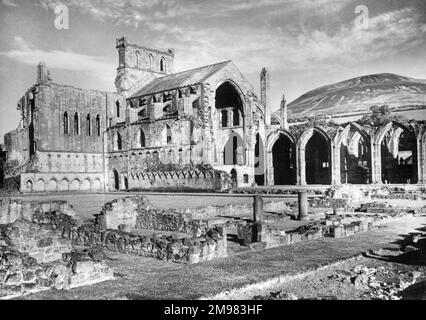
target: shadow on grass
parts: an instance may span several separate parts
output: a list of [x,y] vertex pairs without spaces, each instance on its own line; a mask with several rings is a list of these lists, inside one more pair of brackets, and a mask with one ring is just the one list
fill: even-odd
[[[412,232],[408,234],[400,235],[403,238],[389,243],[392,244],[396,244],[398,248],[393,247],[389,248],[384,248],[380,250],[376,251],[371,251],[362,255],[365,257],[378,260],[388,262],[393,262],[407,265],[422,266],[426,266],[426,236],[424,232],[426,229],[426,227],[420,227],[415,230],[421,232]],[[395,254],[381,254],[381,251],[387,252],[387,253],[391,252]]]

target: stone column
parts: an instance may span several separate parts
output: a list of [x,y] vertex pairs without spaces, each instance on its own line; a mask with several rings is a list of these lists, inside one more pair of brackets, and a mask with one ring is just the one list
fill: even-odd
[[272,152],[266,152],[267,157],[266,157],[265,161],[266,167],[266,176],[265,174],[266,181],[265,185],[271,186],[274,185],[274,175],[273,160],[273,156]]
[[418,183],[421,184],[426,183],[426,175],[425,177],[426,171],[426,146],[422,143],[422,139],[420,136],[417,140],[417,167]]
[[331,151],[332,149],[331,156],[331,166],[332,184],[337,185],[341,184],[340,157],[340,146],[338,146],[333,143],[331,143]]
[[254,196],[253,209],[253,221],[259,223],[261,223],[263,220],[264,207],[263,206],[263,200],[262,196],[258,195],[256,195]]
[[382,176],[381,163],[381,148],[380,144],[378,144],[374,143],[374,137],[372,137],[371,140],[371,171],[372,183],[376,184],[380,184],[382,183],[382,179],[381,174]]
[[305,155],[305,149],[297,148],[296,153],[297,151],[296,159],[297,157],[297,184],[300,185],[306,185],[306,171],[305,166],[306,168]]
[[299,191],[298,193],[298,197],[299,211],[298,220],[303,221],[303,220],[307,220],[308,214],[308,199],[307,192],[306,190],[304,191]]

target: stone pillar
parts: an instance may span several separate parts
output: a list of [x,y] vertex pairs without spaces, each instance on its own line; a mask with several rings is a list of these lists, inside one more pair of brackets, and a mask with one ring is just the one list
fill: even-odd
[[308,197],[306,189],[305,191],[299,191],[298,193],[298,197],[299,211],[298,220],[303,221],[303,220],[307,220],[308,214]]
[[335,143],[331,143],[331,151],[332,149],[331,158],[331,166],[332,184],[337,185],[341,184],[341,180],[340,155],[340,146],[335,145]]
[[306,168],[305,155],[305,149],[297,148],[297,156],[296,154],[297,162],[297,184],[300,185],[306,185],[306,171],[305,166]]
[[274,185],[274,173],[273,160],[273,156],[272,151],[270,152],[266,152],[266,156],[267,155],[265,163],[266,163],[266,176],[265,174],[266,181],[265,185],[272,186]]
[[253,221],[256,222],[261,223],[263,220],[263,215],[264,211],[263,200],[262,196],[258,195],[256,195],[254,196],[253,209]]
[[420,136],[417,140],[417,169],[418,183],[421,184],[426,183],[425,170],[426,172],[426,158],[425,151],[426,151],[425,147],[426,147],[422,142],[422,138]]
[[379,144],[374,143],[374,139],[372,136],[371,141],[371,171],[372,183],[375,184],[380,184],[382,183],[382,179],[381,174],[382,176],[381,163],[381,145]]

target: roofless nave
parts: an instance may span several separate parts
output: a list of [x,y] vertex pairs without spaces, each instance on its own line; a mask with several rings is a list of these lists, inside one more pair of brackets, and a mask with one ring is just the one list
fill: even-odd
[[17,103],[22,118],[19,127],[5,136],[7,156],[5,177],[8,184],[19,183],[21,192],[90,191],[108,191],[129,189],[218,190],[234,186],[242,187],[255,185],[364,184],[390,183],[395,184],[422,184],[426,182],[426,162],[425,98],[417,104],[407,100],[396,106],[385,107],[381,104],[371,108],[375,101],[363,101],[358,108],[338,108],[331,95],[318,102],[307,99],[305,104],[296,102],[287,105],[284,97],[278,112],[271,112],[269,74],[264,68],[260,75],[260,98],[232,61],[228,61],[178,73],[173,73],[174,50],[163,51],[130,44],[126,38],[117,39],[119,62],[116,81],[117,93],[81,89],[55,83],[43,62],[38,67],[37,81]]

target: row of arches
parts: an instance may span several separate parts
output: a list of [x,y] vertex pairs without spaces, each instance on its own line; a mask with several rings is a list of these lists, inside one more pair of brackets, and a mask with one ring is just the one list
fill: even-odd
[[[77,135],[75,136],[81,135],[81,124],[80,117],[78,112],[75,113],[71,120],[70,115],[67,110],[63,116],[63,134],[68,135]],[[101,136],[101,117],[102,116],[98,115],[94,118],[92,118],[91,114],[87,114],[85,120],[85,132],[86,136],[91,136],[95,135],[97,136]]]
[[54,178],[49,180],[41,179],[34,180],[32,179],[28,179],[25,184],[25,188],[26,192],[47,192],[70,191],[97,191],[102,190],[102,183],[100,179],[91,179],[87,178],[82,180],[78,179],[66,179],[58,180]]
[[416,183],[418,179],[417,170],[417,141],[415,131],[411,127],[395,122],[386,125],[375,134],[371,135],[358,124],[353,123],[341,129],[332,140],[321,128],[311,128],[305,131],[297,141],[290,132],[282,131],[274,135],[269,144],[271,160],[272,177],[274,185],[317,184],[347,183],[354,184],[382,183],[401,184]]
[[179,181],[186,180],[208,180],[212,182],[214,181],[215,176],[214,172],[209,171],[205,172],[197,171],[182,171],[160,172],[145,172],[120,174],[117,169],[113,169],[110,175],[112,188],[116,191],[123,190],[129,190],[130,186],[150,185],[156,182],[161,182],[161,184],[171,186],[175,186],[179,185]]

